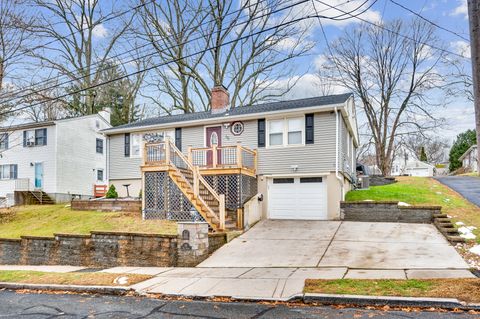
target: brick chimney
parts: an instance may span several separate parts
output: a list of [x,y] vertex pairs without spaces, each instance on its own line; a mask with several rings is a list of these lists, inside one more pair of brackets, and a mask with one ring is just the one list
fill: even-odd
[[212,88],[211,93],[211,110],[212,114],[224,113],[224,112],[228,110],[229,104],[229,94],[227,90],[224,86],[216,86]]

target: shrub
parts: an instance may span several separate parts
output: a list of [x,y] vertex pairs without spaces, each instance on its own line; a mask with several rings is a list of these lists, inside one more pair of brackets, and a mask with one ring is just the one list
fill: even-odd
[[114,185],[112,184],[109,188],[106,194],[106,198],[112,199],[114,198],[118,198],[118,194]]

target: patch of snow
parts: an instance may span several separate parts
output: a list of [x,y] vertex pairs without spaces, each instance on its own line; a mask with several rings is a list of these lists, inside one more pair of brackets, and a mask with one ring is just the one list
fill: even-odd
[[373,202],[375,200],[365,199],[367,200],[363,200],[366,202]]
[[474,239],[477,237],[471,232],[476,228],[473,226],[467,226],[469,227],[464,226],[457,229],[459,230],[460,236],[466,239]]
[[128,277],[122,276],[120,277],[118,277],[114,279],[114,284],[122,285],[126,285],[128,282]]
[[439,195],[443,193],[438,191],[435,193]]
[[446,202],[450,202],[450,199],[448,198],[446,198],[442,201]]
[[452,216],[448,215],[447,214],[447,218],[452,218]]
[[412,206],[410,204],[403,202],[398,202],[398,206]]
[[466,225],[462,222],[461,221],[454,223],[459,226],[463,226]]
[[480,256],[480,245],[476,245],[471,248],[468,250],[472,253]]
[[63,207],[67,208],[71,207],[71,204],[68,204]]

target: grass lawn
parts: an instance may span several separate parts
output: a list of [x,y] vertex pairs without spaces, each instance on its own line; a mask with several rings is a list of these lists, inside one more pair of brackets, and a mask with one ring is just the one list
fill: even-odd
[[114,212],[74,211],[62,204],[63,205],[47,205],[43,206],[33,205],[16,207],[11,209],[6,209],[0,210],[0,238],[18,238],[23,235],[38,236],[53,236],[54,233],[87,234],[91,231],[111,231],[152,233],[167,234],[176,234],[177,227],[175,222],[162,220],[150,220],[146,221],[142,220],[140,214]]
[[456,298],[462,301],[480,303],[480,279],[446,279],[410,280],[359,280],[349,279],[327,280],[307,279],[304,291],[308,293],[342,294],[357,295],[384,296],[426,297],[447,298]]
[[[79,285],[111,286],[128,286],[152,278],[150,275],[125,274],[95,273],[56,273],[32,271],[0,271],[0,282],[13,282],[18,283],[41,284]],[[127,283],[117,282],[116,283],[115,278],[123,277],[127,279]]]
[[357,190],[348,192],[346,196],[346,201],[362,201],[366,200],[385,201],[401,201],[409,204],[426,205],[437,205],[442,206],[442,212],[452,216],[453,221],[462,221],[468,226],[474,226],[478,228],[473,232],[477,235],[477,240],[480,244],[480,208],[469,202],[456,192],[433,179],[420,177],[397,177],[397,183],[383,186],[373,186],[366,190]]

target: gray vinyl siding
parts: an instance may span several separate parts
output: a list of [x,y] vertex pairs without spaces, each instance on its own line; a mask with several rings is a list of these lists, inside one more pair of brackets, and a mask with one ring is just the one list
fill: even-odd
[[[240,144],[248,148],[258,150],[258,174],[289,174],[293,173],[304,174],[329,172],[335,170],[335,114],[328,112],[314,114],[314,144],[295,147],[265,148],[258,149],[257,137],[257,120],[243,121],[245,131],[239,136],[232,135],[230,127],[219,123],[222,127],[222,145],[226,146]],[[109,178],[113,180],[124,179],[141,179],[140,167],[142,159],[124,157],[124,134],[118,134],[109,136]],[[187,153],[188,147],[199,148],[205,146],[205,125],[189,127],[182,127],[182,152]],[[295,173],[290,166],[297,165],[298,169]]]
[[[335,114],[325,113],[316,113],[314,117],[314,144],[310,144],[296,147],[270,148],[260,148],[258,151],[258,174],[290,174],[294,173],[303,174],[326,172],[331,171],[335,169]],[[294,172],[291,165],[297,165],[298,169]]]
[[124,134],[117,134],[109,137],[108,147],[109,149],[109,179],[132,179],[141,178],[141,174],[140,167],[142,160],[141,158],[131,157],[124,157]]

